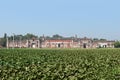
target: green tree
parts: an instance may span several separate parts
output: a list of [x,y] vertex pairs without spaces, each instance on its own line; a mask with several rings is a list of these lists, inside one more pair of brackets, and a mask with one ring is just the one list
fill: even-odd
[[57,34],[56,34],[51,37],[55,39],[63,38],[63,37]]
[[105,39],[101,38],[100,41],[108,41]]
[[92,39],[95,41],[100,40],[97,38]]
[[120,42],[118,41],[117,40],[114,44],[115,48],[120,48]]
[[5,33],[3,38],[1,38],[0,43],[0,44],[2,47],[6,47],[6,41],[7,43],[6,38],[7,40],[7,34]]
[[[18,35],[14,35],[14,40],[21,40],[19,39],[24,40],[35,38],[38,38],[38,36],[28,33],[25,35],[20,35],[22,34]],[[13,39],[13,35],[9,37],[9,40],[12,41]]]
[[23,37],[26,39],[38,38],[38,36],[28,33]]

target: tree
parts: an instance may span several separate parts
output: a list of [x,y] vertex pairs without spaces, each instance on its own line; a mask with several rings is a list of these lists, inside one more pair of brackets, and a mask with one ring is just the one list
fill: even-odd
[[117,40],[114,44],[115,48],[120,48],[120,42],[118,41]]
[[100,41],[108,41],[105,39],[101,38]]
[[92,39],[95,41],[100,40],[97,38]]
[[[21,40],[19,39],[24,40],[35,38],[38,38],[38,36],[28,33],[25,35],[20,35],[22,34],[18,35],[14,35],[14,40]],[[13,35],[8,37],[11,42],[13,39]]]
[[63,37],[57,34],[56,34],[51,37],[55,39],[63,38]]
[[23,37],[26,39],[38,38],[38,36],[28,33]]
[[6,41],[7,37],[7,34],[5,33],[3,38],[1,38],[0,43],[0,44],[2,47],[6,47],[7,39]]

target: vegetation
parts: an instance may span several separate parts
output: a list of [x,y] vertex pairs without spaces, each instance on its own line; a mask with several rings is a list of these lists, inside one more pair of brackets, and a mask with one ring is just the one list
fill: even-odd
[[6,43],[7,39],[6,41],[7,37],[7,34],[5,33],[3,38],[1,38],[0,43],[0,44],[2,47],[6,47]]
[[[16,40],[20,40],[21,37],[21,40],[26,40],[34,38],[38,38],[39,37],[33,34],[28,33],[25,35],[14,35],[14,39]],[[13,35],[9,37],[9,40],[13,40]]]
[[120,42],[118,41],[117,40],[114,44],[115,48],[120,48]]
[[[34,38],[38,38],[36,39],[44,37],[42,36],[39,37],[33,34],[29,33],[28,33],[24,35],[14,35],[14,39],[16,40],[20,40],[21,37],[21,40],[26,40]],[[57,39],[61,38],[59,39],[65,38],[57,34],[55,35],[51,36],[53,37],[48,36],[44,36],[45,38],[50,39]],[[12,36],[8,36],[9,40],[13,40],[13,34]]]
[[120,49],[79,49],[81,50],[73,49],[55,49],[57,50],[51,49],[1,49],[0,52],[0,80],[120,80]]
[[61,38],[59,39],[63,38],[63,37],[57,34],[55,35],[53,35],[52,38],[54,39],[58,39]]

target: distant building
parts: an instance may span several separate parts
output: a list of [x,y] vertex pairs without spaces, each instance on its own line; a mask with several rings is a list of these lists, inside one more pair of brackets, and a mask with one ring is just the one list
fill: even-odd
[[26,48],[40,48],[40,41],[37,39],[33,39],[31,40],[27,40],[26,46],[28,47]]
[[93,43],[93,47],[96,48],[114,48],[114,45],[115,41],[101,41],[97,40],[99,41],[94,41]]
[[116,41],[107,41],[93,40],[90,38],[85,37],[83,38],[76,38],[78,37],[72,38],[65,38],[59,39],[61,38],[57,39],[47,39],[44,37],[43,37],[39,39],[32,38],[34,39],[27,40],[23,40],[20,42],[21,41],[16,41],[15,39],[14,43],[14,45],[12,41],[9,41],[8,43],[8,47],[14,47],[12,46],[19,48],[19,47],[28,48],[114,48],[114,42]]
[[65,40],[61,39],[57,39],[55,40],[46,40],[42,43],[45,43],[41,46],[48,48],[72,48],[73,44],[73,40]]
[[12,41],[8,41],[8,45],[7,43],[8,48],[13,48],[11,47],[20,48],[26,48],[27,47],[26,43],[27,45],[26,40],[22,40],[21,42],[16,40],[14,42]]
[[80,44],[80,48],[92,48],[93,41],[92,40],[92,39],[85,37],[84,38],[80,38],[79,40]]

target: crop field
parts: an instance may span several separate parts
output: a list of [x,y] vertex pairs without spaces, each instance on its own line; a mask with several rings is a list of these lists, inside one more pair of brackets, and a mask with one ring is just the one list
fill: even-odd
[[0,80],[120,80],[120,49],[0,49]]

